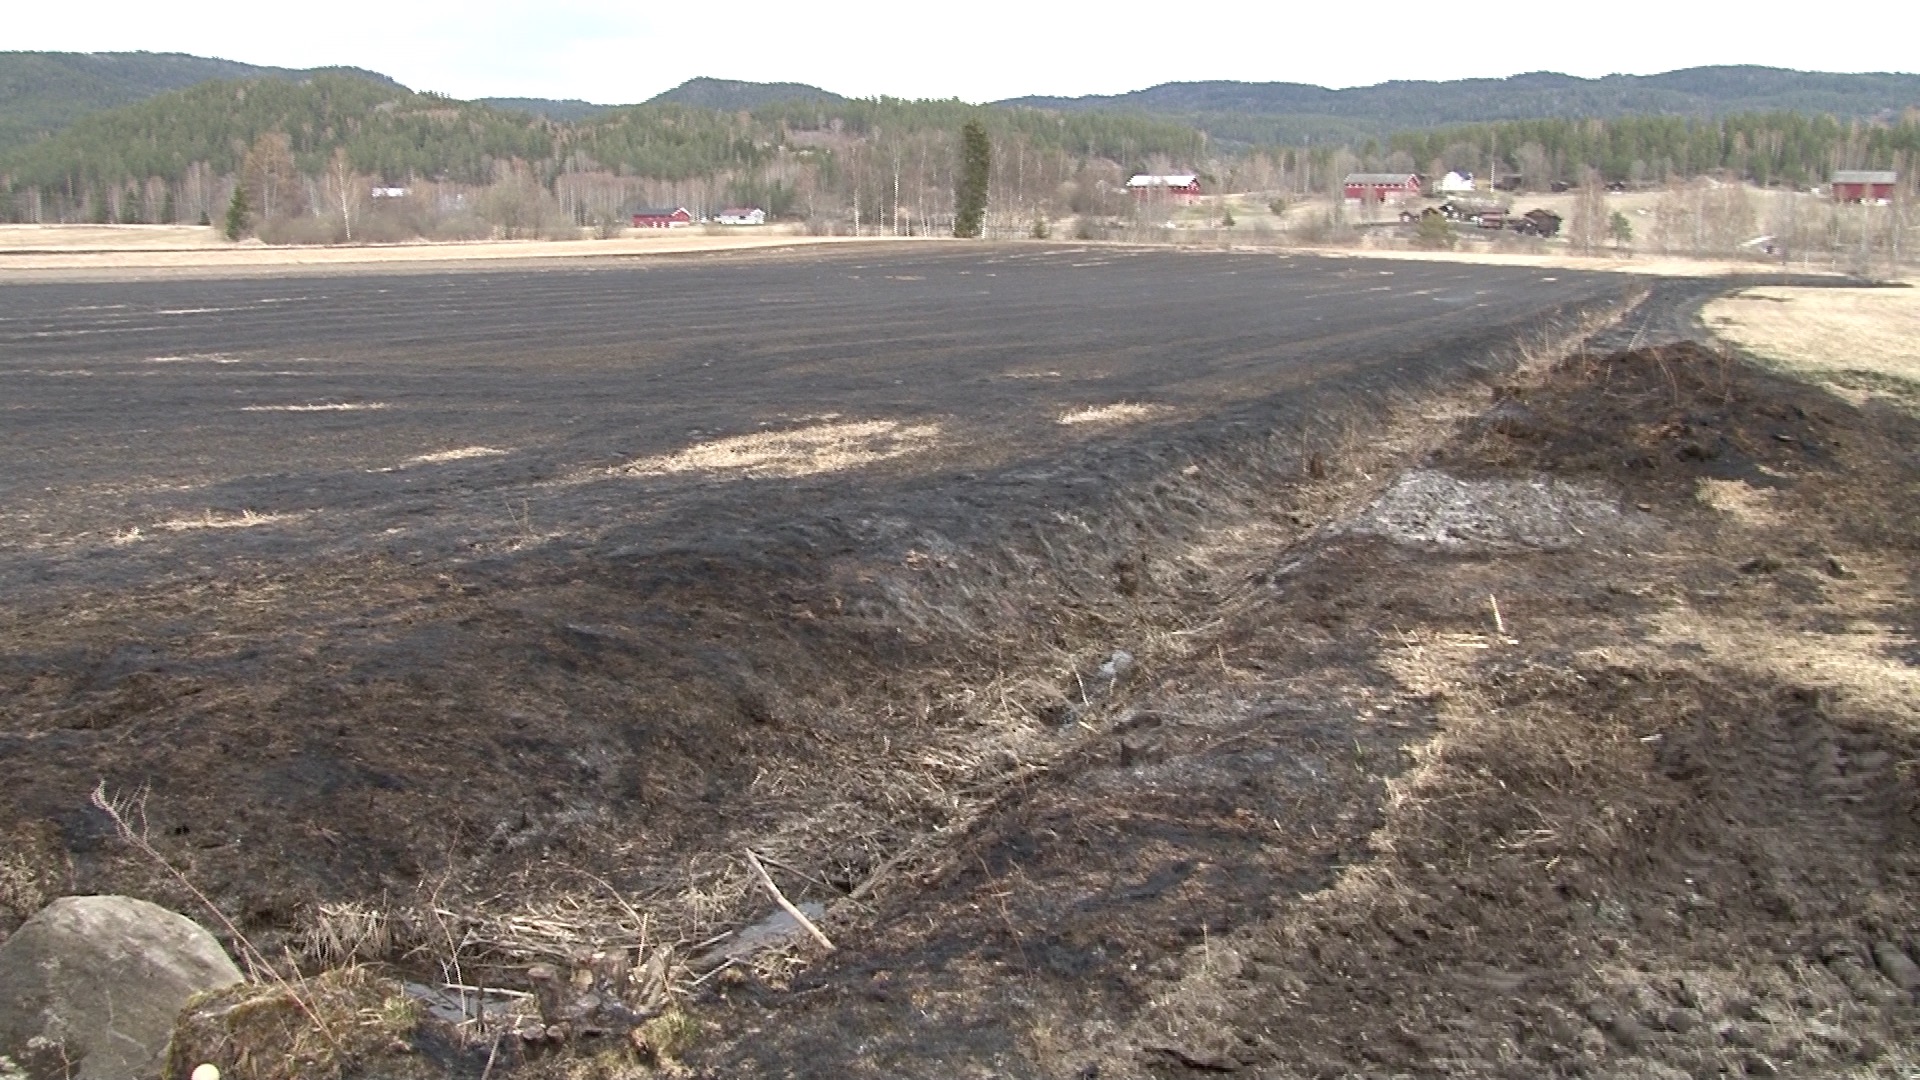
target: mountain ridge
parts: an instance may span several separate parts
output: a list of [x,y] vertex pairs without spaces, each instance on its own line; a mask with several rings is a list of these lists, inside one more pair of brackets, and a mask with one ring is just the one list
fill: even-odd
[[[991,107],[1134,114],[1196,128],[1224,146],[1365,140],[1395,133],[1506,120],[1605,118],[1644,113],[1699,116],[1779,110],[1881,120],[1920,105],[1920,74],[1808,72],[1748,65],[1686,68],[1654,75],[1612,75],[1591,79],[1542,70],[1495,78],[1441,81],[1395,80],[1362,87],[1334,89],[1303,83],[1218,80],[1164,83],[1118,95],[1016,97],[987,103]],[[55,134],[81,118],[210,81],[268,78],[298,82],[332,74],[350,75],[403,92],[409,88],[384,74],[347,67],[287,69],[177,53],[90,53],[0,52],[0,150]],[[846,105],[855,100],[809,84],[697,77],[640,103],[739,113],[784,104]],[[573,99],[486,97],[473,103],[565,124],[592,120],[631,105],[609,105]]]
[[1505,77],[1440,81],[1398,80],[1336,90],[1304,83],[1228,81],[1171,82],[1121,94],[1072,97],[1029,96],[998,100],[992,105],[1063,111],[1141,112],[1197,125],[1216,137],[1240,142],[1296,142],[1305,139],[1379,136],[1395,131],[1507,120],[1609,118],[1638,113],[1708,116],[1776,110],[1831,114],[1849,118],[1883,118],[1920,105],[1920,74],[1807,72],[1750,65],[1722,65],[1681,69],[1649,76],[1615,74],[1591,79],[1542,70]]
[[849,98],[808,84],[784,82],[765,83],[704,77],[696,77],[647,100],[646,104],[669,104],[729,111],[752,109],[783,102],[810,101],[837,104],[846,102]]
[[345,65],[291,70],[181,53],[138,52],[94,53],[0,51],[0,147],[52,134],[85,115],[136,103],[157,95],[215,80],[270,78],[298,81],[326,74],[350,75],[399,88],[400,84],[384,74]]

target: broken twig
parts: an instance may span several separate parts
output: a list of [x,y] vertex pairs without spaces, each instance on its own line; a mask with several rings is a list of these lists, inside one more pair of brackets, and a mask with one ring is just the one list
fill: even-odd
[[827,950],[832,951],[835,947],[829,938],[796,906],[789,901],[773,881],[758,858],[751,849],[745,849],[746,859],[761,883],[781,908]]

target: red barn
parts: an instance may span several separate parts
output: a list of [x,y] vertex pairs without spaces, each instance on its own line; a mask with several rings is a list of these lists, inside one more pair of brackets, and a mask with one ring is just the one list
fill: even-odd
[[693,220],[691,214],[683,207],[677,208],[656,208],[642,209],[635,211],[632,217],[632,226],[638,228],[670,228],[690,225]]
[[1838,202],[1851,203],[1883,203],[1893,200],[1897,185],[1897,174],[1892,171],[1836,171],[1833,175],[1831,189],[1833,199]]
[[1130,178],[1126,187],[1138,198],[1148,198],[1162,192],[1177,202],[1189,202],[1197,200],[1202,196],[1202,190],[1198,176],[1190,174],[1154,175],[1140,174]]
[[1345,197],[1349,200],[1381,202],[1421,196],[1422,190],[1419,174],[1355,173],[1347,176],[1344,182]]

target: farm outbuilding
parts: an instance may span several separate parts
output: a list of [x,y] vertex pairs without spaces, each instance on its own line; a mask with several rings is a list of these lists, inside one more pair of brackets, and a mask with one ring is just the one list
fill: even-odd
[[675,208],[647,208],[636,210],[632,216],[632,226],[638,228],[669,228],[686,226],[692,224],[693,218],[689,211],[683,207]]
[[1421,178],[1414,173],[1354,173],[1347,176],[1344,182],[1345,198],[1351,201],[1369,201],[1380,202],[1421,196],[1422,191]]
[[1178,201],[1196,200],[1203,194],[1198,175],[1186,174],[1152,175],[1139,173],[1128,180],[1127,187],[1136,197],[1146,198],[1161,194],[1167,195]]
[[1836,202],[1855,203],[1885,203],[1893,198],[1897,189],[1898,177],[1894,171],[1857,171],[1836,171],[1833,175],[1831,186],[1832,197]]
[[716,224],[734,226],[757,226],[766,224],[766,210],[756,207],[729,207],[720,211],[713,219]]

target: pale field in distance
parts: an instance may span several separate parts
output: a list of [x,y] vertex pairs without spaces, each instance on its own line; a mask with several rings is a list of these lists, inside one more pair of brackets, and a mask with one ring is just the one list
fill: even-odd
[[1807,377],[1856,402],[1874,396],[1887,397],[1910,409],[1920,408],[1920,289],[1908,282],[1906,287],[1874,288],[1753,288],[1708,303],[1702,317],[1718,335],[1765,360]]
[[0,250],[41,252],[59,250],[123,250],[158,251],[233,247],[214,227],[185,225],[103,225],[81,224],[66,225],[0,224]]
[[613,239],[417,242],[377,245],[302,245],[270,246],[253,239],[231,244],[213,227],[130,225],[0,225],[0,275],[10,271],[60,271],[173,270],[314,267],[480,260],[531,259],[724,251],[838,242],[849,238],[808,236],[793,226],[746,227],[724,231],[701,229],[630,229]]

